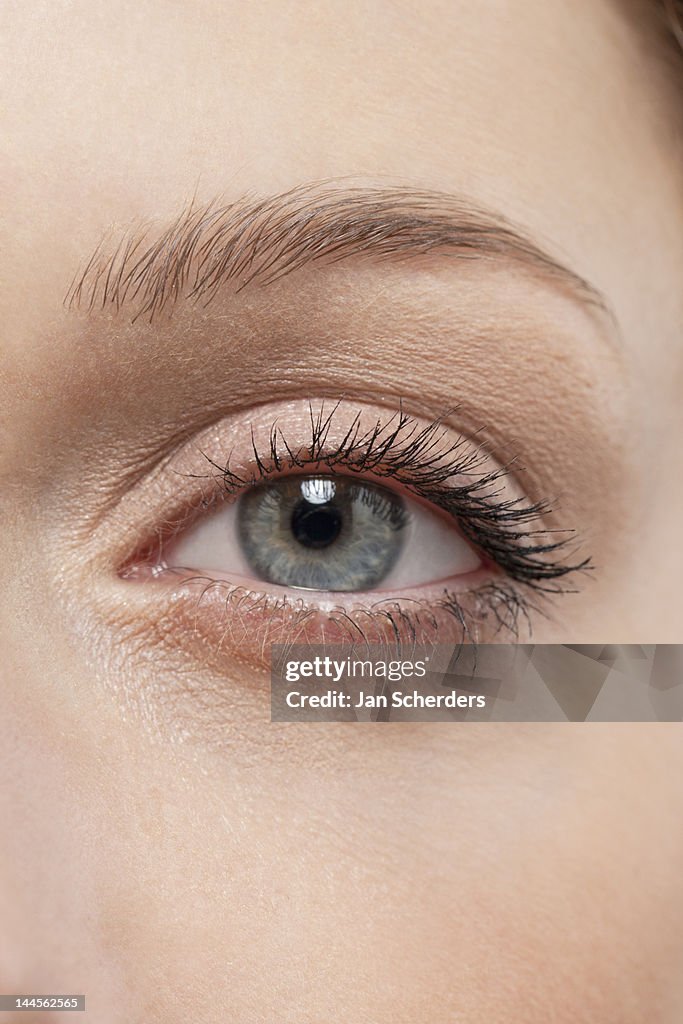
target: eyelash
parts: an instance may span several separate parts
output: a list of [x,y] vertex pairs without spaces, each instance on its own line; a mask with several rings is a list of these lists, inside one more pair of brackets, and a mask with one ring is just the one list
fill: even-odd
[[[532,528],[551,512],[547,502],[527,503],[524,498],[501,495],[503,481],[510,472],[510,463],[494,470],[483,470],[490,452],[461,436],[453,443],[441,417],[424,428],[401,409],[369,430],[361,427],[361,413],[357,413],[340,441],[332,444],[330,439],[340,402],[327,411],[323,402],[317,412],[309,402],[310,439],[304,446],[293,446],[277,422],[272,423],[267,442],[260,451],[252,430],[251,443],[253,469],[241,475],[230,469],[230,457],[223,466],[202,452],[212,471],[205,474],[186,474],[192,478],[213,481],[213,492],[199,503],[203,511],[222,500],[235,500],[243,491],[267,479],[296,471],[360,474],[382,481],[392,480],[410,493],[447,514],[467,538],[506,576],[492,580],[466,595],[444,591],[438,602],[410,599],[410,609],[395,601],[378,600],[357,608],[353,619],[346,608],[325,614],[338,627],[347,624],[349,634],[366,642],[377,632],[392,639],[413,639],[428,626],[438,635],[438,618],[443,614],[457,621],[464,639],[474,639],[474,623],[492,618],[495,633],[505,630],[517,638],[522,619],[530,626],[530,611],[540,612],[533,593],[558,594],[568,591],[562,582],[570,575],[592,569],[589,557],[572,563],[570,546],[574,532]],[[286,613],[292,617],[292,627],[300,627],[316,611],[289,597],[273,597],[248,591],[243,587],[198,576],[183,581],[203,584],[202,595],[216,586],[228,588],[227,605],[242,612],[259,607],[268,611],[270,619]],[[177,572],[163,561],[161,544],[154,575]],[[450,483],[454,478],[464,478],[462,482]]]

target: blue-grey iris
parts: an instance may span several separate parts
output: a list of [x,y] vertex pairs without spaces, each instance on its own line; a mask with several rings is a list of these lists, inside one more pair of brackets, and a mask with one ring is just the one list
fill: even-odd
[[238,536],[244,555],[253,571],[262,579],[282,586],[335,591],[360,591],[375,588],[386,578],[396,562],[405,541],[408,513],[400,495],[381,486],[344,477],[318,476],[291,476],[256,486],[241,496],[238,505]]

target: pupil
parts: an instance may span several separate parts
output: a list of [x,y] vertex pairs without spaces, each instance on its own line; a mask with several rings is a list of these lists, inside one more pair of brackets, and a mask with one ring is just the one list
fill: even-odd
[[342,527],[342,518],[340,512],[333,505],[327,504],[321,505],[302,500],[297,505],[292,514],[291,529],[297,541],[305,547],[318,549],[327,547],[333,543],[338,537]]

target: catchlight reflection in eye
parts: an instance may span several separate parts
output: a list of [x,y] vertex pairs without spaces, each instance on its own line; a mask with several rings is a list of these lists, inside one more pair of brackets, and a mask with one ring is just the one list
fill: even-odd
[[310,476],[292,475],[250,487],[233,503],[224,503],[175,541],[165,556],[168,567],[202,571],[216,578],[259,580],[284,587],[320,591],[345,592],[394,589],[435,582],[471,573],[481,567],[481,558],[452,523],[423,504],[374,483],[342,476]]

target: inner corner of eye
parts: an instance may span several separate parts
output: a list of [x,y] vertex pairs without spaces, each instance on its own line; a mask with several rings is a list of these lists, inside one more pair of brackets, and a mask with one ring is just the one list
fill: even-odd
[[234,502],[224,503],[198,519],[193,525],[171,541],[164,552],[164,564],[170,569],[204,573],[211,577],[313,591],[357,592],[415,587],[473,573],[482,567],[482,557],[443,512],[396,490],[355,476],[317,473],[281,476],[245,488]]

